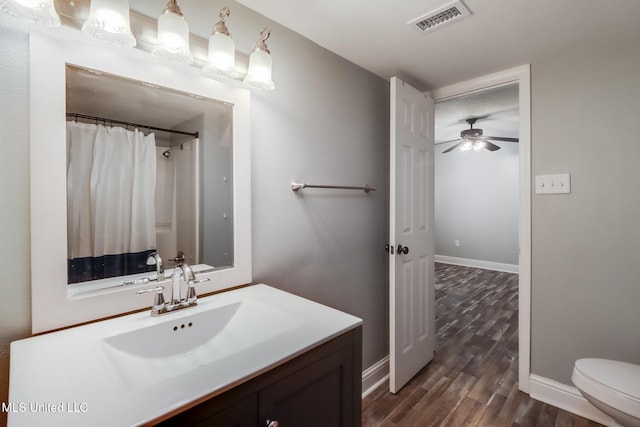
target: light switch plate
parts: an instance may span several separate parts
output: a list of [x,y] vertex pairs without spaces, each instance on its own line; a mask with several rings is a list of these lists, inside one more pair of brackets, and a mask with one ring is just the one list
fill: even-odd
[[571,192],[570,175],[568,172],[563,174],[535,175],[535,184],[536,194],[567,194]]

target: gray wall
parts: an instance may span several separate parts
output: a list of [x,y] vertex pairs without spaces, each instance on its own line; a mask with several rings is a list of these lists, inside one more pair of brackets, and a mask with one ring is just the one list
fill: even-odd
[[[273,25],[273,33],[269,47],[274,56],[274,76],[277,86],[274,92],[256,92],[252,99],[252,179],[253,281],[264,282],[358,316],[364,320],[363,341],[363,369],[388,355],[388,278],[387,255],[383,248],[388,236],[388,194],[389,86],[387,82],[277,25]],[[324,190],[309,190],[296,194],[289,188],[293,179],[314,183],[332,183],[348,185],[372,184],[380,189],[371,193]]]
[[[441,153],[454,144],[436,145],[435,163],[435,246],[437,255],[514,265],[518,265],[518,212],[519,180],[518,145],[511,143],[499,144],[502,148],[494,152],[483,150],[476,152],[463,152],[456,150],[445,154]],[[460,247],[454,245],[455,240],[459,240]],[[487,130],[486,134],[496,134]]]
[[[12,22],[8,25],[4,25],[4,21],[0,21],[0,108],[0,256],[5,267],[0,288],[0,301],[4,302],[0,311],[0,402],[7,402],[9,345],[12,340],[23,337],[30,333],[30,289],[29,196],[28,101],[28,37],[25,32],[26,27],[19,22]],[[5,422],[6,414],[0,412],[0,426]]]
[[568,384],[575,359],[583,357],[604,357],[640,364],[640,279],[638,273],[640,230],[638,223],[640,216],[640,120],[640,40],[630,40],[625,43],[597,46],[534,62],[532,68],[532,174],[571,172],[571,195],[533,195],[532,206],[532,373]]

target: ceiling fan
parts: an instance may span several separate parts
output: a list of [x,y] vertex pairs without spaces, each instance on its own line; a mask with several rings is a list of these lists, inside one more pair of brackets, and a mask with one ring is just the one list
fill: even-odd
[[474,128],[473,126],[479,118],[470,118],[465,121],[470,125],[470,129],[463,130],[460,134],[460,139],[441,142],[437,144],[447,143],[456,141],[460,141],[446,150],[442,153],[447,153],[454,150],[459,147],[461,151],[468,151],[472,150],[476,151],[484,148],[490,151],[495,151],[500,149],[501,147],[489,141],[519,142],[518,138],[501,137],[491,136],[483,136],[483,130],[479,128]]

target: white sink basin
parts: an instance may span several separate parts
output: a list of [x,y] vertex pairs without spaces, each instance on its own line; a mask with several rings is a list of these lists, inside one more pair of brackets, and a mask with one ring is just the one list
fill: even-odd
[[149,358],[158,358],[169,357],[193,351],[204,346],[214,340],[219,333],[223,331],[243,303],[237,302],[194,314],[185,318],[173,319],[167,317],[165,322],[118,334],[104,338],[103,343],[114,349],[133,356]]
[[167,314],[157,323],[108,336],[101,340],[103,353],[107,358],[121,386],[125,389],[130,389],[157,383],[217,361],[231,355],[238,357],[241,353],[277,336],[283,334],[301,324],[301,319],[297,319],[279,309],[256,300],[243,300],[219,306],[211,304],[188,309],[180,313]]
[[[358,318],[265,285],[258,284],[198,299],[198,306],[157,317],[151,317],[148,311],[124,316],[13,342],[11,348],[9,399],[18,410],[21,404],[27,405],[25,411],[9,411],[9,427],[26,427],[60,425],[67,427],[145,425],[170,412],[180,410],[196,402],[213,397],[236,385],[249,380],[334,337],[361,324]],[[44,405],[42,410],[30,410],[30,402]]]

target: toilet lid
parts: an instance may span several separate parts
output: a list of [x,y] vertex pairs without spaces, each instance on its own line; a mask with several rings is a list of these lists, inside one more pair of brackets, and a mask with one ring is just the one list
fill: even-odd
[[596,398],[605,402],[615,403],[626,407],[632,413],[637,413],[640,409],[640,366],[628,363],[610,360],[589,358],[577,360],[574,367],[574,373],[578,374],[583,378],[582,384],[576,384],[576,386]]

